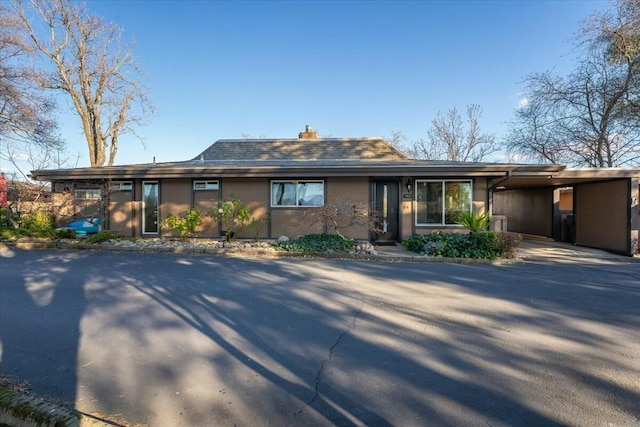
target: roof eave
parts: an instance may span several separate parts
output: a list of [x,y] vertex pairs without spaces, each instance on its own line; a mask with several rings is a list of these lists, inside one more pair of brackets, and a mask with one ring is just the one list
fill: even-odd
[[125,166],[118,166],[102,168],[86,168],[51,170],[40,170],[32,171],[32,177],[37,180],[44,181],[79,179],[130,179],[141,178],[145,179],[179,178],[264,177],[295,176],[306,177],[329,176],[427,176],[435,175],[444,176],[501,176],[508,172],[518,174],[547,174],[561,171],[565,167],[557,165],[511,165],[507,164],[457,165],[427,165],[423,163],[416,164],[374,165],[361,164],[357,165],[341,165],[310,167],[304,164],[287,166],[257,166],[233,167],[202,165],[175,166],[169,167],[155,165],[139,167]]

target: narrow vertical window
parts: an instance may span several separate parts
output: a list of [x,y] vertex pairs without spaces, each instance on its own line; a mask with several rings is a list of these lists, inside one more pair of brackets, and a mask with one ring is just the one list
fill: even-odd
[[152,234],[158,233],[159,196],[158,182],[143,182],[143,233]]

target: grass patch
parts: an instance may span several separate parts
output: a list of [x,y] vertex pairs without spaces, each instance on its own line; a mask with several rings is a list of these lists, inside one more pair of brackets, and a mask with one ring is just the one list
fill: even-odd
[[34,396],[27,392],[13,390],[13,386],[0,376],[0,410],[9,415],[16,420],[26,422],[30,424],[60,427],[64,427],[72,425],[78,425],[81,415],[77,412],[66,408],[38,397]]

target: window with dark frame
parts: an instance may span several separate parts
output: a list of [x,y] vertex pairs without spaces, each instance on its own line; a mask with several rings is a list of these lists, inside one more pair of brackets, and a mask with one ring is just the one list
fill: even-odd
[[324,206],[324,181],[292,181],[279,180],[271,182],[271,207],[303,207]]
[[132,182],[130,181],[113,181],[112,183],[111,181],[110,189],[113,191],[132,191],[133,187]]
[[101,200],[102,196],[102,189],[74,189],[74,195],[76,200]]
[[415,180],[415,186],[416,208],[415,225],[420,226],[457,225],[459,217],[461,213],[471,213],[472,207],[472,182],[468,180]]
[[195,180],[193,182],[193,189],[199,191],[203,191],[208,190],[210,191],[219,189],[219,182],[217,181]]

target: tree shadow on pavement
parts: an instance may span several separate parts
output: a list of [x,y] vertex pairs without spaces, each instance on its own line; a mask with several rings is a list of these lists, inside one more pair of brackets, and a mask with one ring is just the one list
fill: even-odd
[[[74,283],[68,302],[53,307],[63,311],[72,300],[80,301],[65,327],[77,336],[60,338],[73,354],[63,364],[76,373],[77,405],[83,410],[122,415],[129,420],[154,426],[193,425],[480,425],[572,425],[594,420],[623,425],[638,420],[640,391],[631,379],[640,376],[638,329],[640,325],[638,266],[622,273],[615,267],[598,271],[576,265],[569,270],[529,264],[501,267],[490,266],[289,259],[272,260],[154,254],[120,254],[91,253],[91,266],[75,263],[73,276],[62,269],[48,280]],[[18,341],[14,337],[7,353],[4,332],[2,364],[17,364]],[[9,318],[19,321],[18,307],[33,305],[24,296],[16,297]],[[42,263],[59,262],[42,252]]]
[[[412,281],[420,285],[413,292],[413,310],[408,311],[406,301],[389,302],[388,289],[369,295],[370,305],[384,305],[384,311],[423,325],[431,337],[443,337],[428,353],[438,361],[434,364],[445,365],[494,390],[499,390],[530,409],[537,408],[539,413],[558,413],[552,420],[569,424],[610,423],[623,425],[640,422],[640,384],[630,379],[640,377],[640,362],[635,355],[640,353],[640,263],[621,257],[618,261],[598,264],[588,261],[574,260],[569,264],[540,261],[502,267],[486,265],[407,264],[395,269],[381,263],[347,265],[350,270],[375,278],[380,283],[398,283],[401,287]],[[487,408],[500,408],[504,403],[485,402]],[[516,418],[508,423],[529,424],[526,418]],[[379,319],[372,319],[371,325],[380,324]],[[413,344],[421,346],[424,336]]]
[[[245,425],[267,420],[274,424],[345,425],[422,425],[426,422],[447,425],[483,420],[500,424],[562,425],[568,423],[527,402],[510,388],[526,385],[500,379],[500,368],[530,373],[529,363],[536,363],[539,357],[514,353],[481,327],[424,310],[414,304],[420,296],[422,281],[397,271],[406,271],[407,265],[326,261],[269,261],[197,257],[163,258],[147,266],[148,273],[140,280],[123,273],[114,279],[146,297],[136,313],[130,312],[116,324],[104,324],[105,329],[127,327],[140,347],[153,351],[155,337],[173,337],[174,359],[151,363],[136,375],[149,379],[157,371],[165,371],[168,382],[137,388],[139,399],[131,411],[143,408],[147,414],[169,411],[165,397],[164,408],[140,406],[139,401],[153,400],[158,388],[179,389],[178,384],[192,382],[186,377],[196,375],[200,381],[200,391],[175,399],[172,405],[183,405],[179,422],[192,425],[237,421]],[[431,277],[444,288],[470,286],[466,280],[447,273]],[[404,301],[396,302],[384,292],[394,289],[394,281],[402,281]],[[210,340],[199,353],[191,350],[203,336]],[[503,322],[490,312],[477,314],[488,322]],[[429,268],[410,264],[420,274],[429,274]],[[110,389],[119,389],[119,377],[113,377]],[[474,316],[472,308],[464,315]]]
[[72,273],[80,263],[85,262],[86,256],[79,253],[54,252],[49,254],[21,252],[19,257],[15,251],[5,250],[0,253],[1,282],[0,287],[0,373],[8,377],[27,381],[32,391],[38,394],[52,397],[56,400],[73,406],[76,400],[77,382],[77,363],[80,333],[80,323],[85,310],[84,287],[89,278],[85,269],[80,274]]

